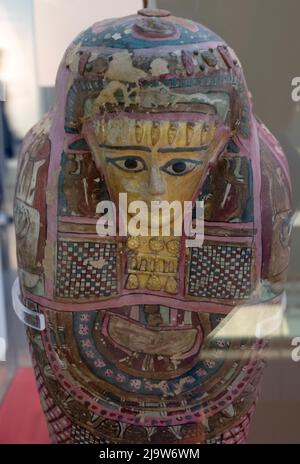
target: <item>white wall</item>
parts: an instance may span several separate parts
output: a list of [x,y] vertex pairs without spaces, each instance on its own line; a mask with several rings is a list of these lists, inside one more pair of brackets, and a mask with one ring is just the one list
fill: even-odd
[[90,26],[97,21],[114,17],[120,17],[135,13],[144,6],[142,0],[85,0],[84,2],[81,0],[34,0],[35,31],[37,60],[38,80],[39,86],[54,86],[57,69],[66,48],[79,33]]
[[0,70],[0,80],[4,79],[6,83],[6,108],[10,123],[15,133],[21,137],[29,130],[39,117],[38,108],[38,94],[34,53],[33,21],[32,0],[0,0],[0,48],[3,52],[3,65]]

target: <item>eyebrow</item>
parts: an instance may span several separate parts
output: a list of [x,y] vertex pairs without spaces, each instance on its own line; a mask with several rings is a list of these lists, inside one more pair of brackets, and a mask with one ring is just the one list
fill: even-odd
[[100,148],[106,148],[114,150],[120,150],[125,151],[132,150],[136,150],[148,152],[151,152],[151,150],[149,147],[143,146],[112,146],[103,144],[99,144]]
[[157,151],[160,153],[173,152],[177,153],[178,152],[194,152],[206,150],[208,147],[208,145],[202,145],[204,146],[194,147],[175,147],[177,148],[171,147],[161,148]]
[[[195,147],[167,147],[158,149],[159,154],[160,153],[167,153],[174,152],[172,153],[189,152],[195,152],[200,151],[207,150],[208,146],[209,145],[201,145],[203,146]],[[131,150],[149,152],[153,151],[148,147],[144,146],[112,146],[103,144],[99,144],[100,148],[107,148],[112,150],[116,150],[125,151]]]

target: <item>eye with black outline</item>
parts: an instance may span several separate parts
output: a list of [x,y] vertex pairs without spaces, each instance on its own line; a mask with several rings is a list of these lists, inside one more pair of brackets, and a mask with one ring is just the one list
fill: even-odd
[[143,159],[137,156],[122,156],[120,157],[114,158],[110,157],[106,157],[106,161],[114,165],[120,169],[126,172],[133,172],[135,173],[140,172],[147,169],[146,165]]
[[176,176],[182,176],[191,172],[197,167],[195,166],[201,165],[203,162],[200,160],[187,159],[183,158],[184,159],[174,159],[169,161],[163,166],[160,169],[165,172],[171,175]]

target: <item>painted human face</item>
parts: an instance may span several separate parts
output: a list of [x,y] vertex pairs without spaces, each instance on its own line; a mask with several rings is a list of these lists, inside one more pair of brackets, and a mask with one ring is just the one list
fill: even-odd
[[183,206],[185,201],[192,201],[197,193],[201,180],[206,173],[208,164],[226,141],[226,136],[223,132],[217,135],[216,121],[211,117],[207,116],[196,122],[171,118],[167,120],[161,118],[162,115],[157,115],[157,119],[137,119],[119,115],[106,121],[99,119],[93,126],[93,135],[88,135],[89,142],[92,147],[98,165],[104,175],[113,200],[117,203],[120,193],[127,193],[128,204],[136,200],[145,202],[150,210],[151,202],[170,202],[177,201]]

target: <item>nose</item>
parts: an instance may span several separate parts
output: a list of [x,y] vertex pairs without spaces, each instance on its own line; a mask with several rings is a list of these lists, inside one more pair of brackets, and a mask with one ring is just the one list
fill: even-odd
[[164,194],[165,192],[165,187],[164,180],[163,180],[161,172],[157,166],[152,166],[150,171],[149,184],[149,193],[153,195],[157,195]]

